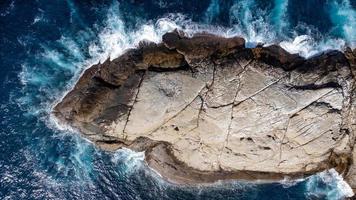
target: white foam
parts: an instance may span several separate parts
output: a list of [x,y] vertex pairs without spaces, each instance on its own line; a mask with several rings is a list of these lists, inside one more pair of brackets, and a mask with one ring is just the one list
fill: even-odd
[[293,40],[285,41],[280,42],[279,45],[283,48],[289,52],[294,54],[298,54],[306,58],[312,57],[313,56],[321,52],[323,52],[329,50],[343,50],[346,45],[345,41],[341,39],[329,39],[316,42],[315,41],[311,36],[307,35],[299,35],[301,36],[296,36]]
[[[114,3],[109,10],[105,26],[99,34],[99,42],[92,43],[89,47],[89,52],[93,60],[103,62],[108,58],[112,59],[116,58],[125,52],[128,48],[134,48],[141,40],[146,40],[158,43],[161,41],[161,37],[167,32],[177,29],[183,30],[188,36],[192,36],[196,33],[203,32],[211,33],[225,37],[230,37],[239,36],[245,38],[247,42],[247,47],[253,47],[259,43],[270,44],[278,42],[278,35],[274,29],[267,21],[268,17],[264,11],[260,10],[255,10],[259,15],[252,17],[252,9],[254,9],[255,2],[252,0],[237,1],[231,8],[230,11],[231,18],[237,21],[230,27],[215,26],[193,22],[185,16],[181,14],[171,14],[165,17],[159,19],[154,22],[150,21],[135,30],[127,30],[120,15],[120,7],[119,3]],[[342,50],[346,43],[341,39],[326,38],[316,42],[311,35],[297,35],[294,37],[278,43],[284,48],[291,53],[297,53],[304,57],[309,57],[326,50],[333,49],[337,49]],[[276,8],[277,17],[281,19],[285,19],[285,14],[288,1],[284,0],[282,7]],[[216,3],[212,0],[212,7]]]
[[291,178],[286,176],[281,182],[280,180],[280,182],[284,188],[288,188],[294,186],[299,183],[304,181],[306,180],[302,178],[298,179],[291,179]]
[[[73,74],[73,78],[70,80],[65,92],[59,92],[55,93],[52,89],[44,88],[51,97],[49,102],[44,102],[41,108],[30,109],[30,112],[41,113],[51,113],[53,107],[70,91],[85,69],[99,62],[103,62],[108,58],[112,59],[116,58],[125,52],[128,48],[134,48],[142,40],[146,40],[158,43],[161,41],[162,35],[175,29],[180,29],[186,32],[188,36],[192,36],[196,33],[201,32],[206,32],[226,37],[242,36],[247,40],[249,48],[253,46],[257,43],[272,43],[276,38],[276,34],[271,30],[271,26],[265,20],[263,11],[257,10],[260,16],[256,18],[252,17],[252,12],[254,4],[254,0],[244,0],[242,1],[236,1],[230,10],[230,14],[235,17],[237,23],[231,27],[227,27],[215,26],[193,22],[188,18],[181,14],[171,14],[154,21],[150,21],[141,25],[138,29],[132,30],[127,30],[120,14],[120,4],[115,1],[108,11],[107,18],[101,31],[99,32],[97,41],[92,41],[88,48],[90,59],[85,60],[82,46],[78,43],[79,39],[63,36],[57,41],[69,56],[65,56],[63,52],[43,46],[44,50],[40,57]],[[300,35],[292,39],[279,43],[283,48],[292,53],[297,53],[305,57],[308,57],[328,48],[340,49],[346,44],[341,40],[326,40],[317,44],[310,35]],[[48,76],[47,71],[37,71],[36,66],[29,66],[25,63],[22,68],[22,72],[19,75],[21,83],[25,86],[31,84],[40,88],[52,81],[52,77]],[[60,130],[64,130],[75,131],[68,126],[59,122],[50,114],[49,120],[51,128],[56,127]],[[24,103],[30,103],[32,100],[27,97],[19,99]],[[282,18],[285,8],[280,8],[278,16]],[[92,34],[89,29],[88,35]],[[81,34],[84,38],[86,34]],[[213,4],[217,2],[212,1]]]
[[127,148],[121,148],[114,153],[112,158],[111,161],[116,164],[120,162],[121,162],[125,163],[127,172],[132,172],[144,166],[144,162],[145,154],[144,152],[136,152],[131,150]]
[[[89,47],[89,52],[92,57],[99,61],[104,62],[107,58],[114,59],[125,52],[128,49],[136,47],[139,43],[139,42],[144,40],[153,42],[158,43],[161,41],[162,35],[166,33],[175,29],[182,29],[175,21],[168,17],[158,19],[156,23],[150,22],[141,25],[139,29],[133,30],[127,30],[121,17],[119,13],[119,4],[115,2],[109,10],[107,19],[105,23],[105,27],[103,29],[99,34],[99,42],[92,43]],[[176,15],[176,20],[180,20],[182,16]]]
[[33,20],[32,25],[37,23],[42,20],[43,16],[36,16]]
[[[277,41],[277,35],[263,16],[263,12],[259,11],[262,16],[255,18],[252,17],[253,1],[249,0],[243,0],[242,3],[237,2],[231,9],[230,13],[236,16],[237,23],[230,27],[224,27],[201,24],[193,22],[182,14],[172,14],[154,21],[147,22],[135,30],[127,30],[120,14],[119,3],[114,3],[109,10],[105,26],[98,35],[98,40],[91,43],[88,48],[90,59],[85,60],[81,49],[73,38],[62,37],[58,42],[74,57],[76,62],[68,65],[68,61],[61,53],[54,50],[48,49],[42,54],[42,58],[46,58],[60,67],[73,73],[73,77],[65,91],[70,91],[83,71],[90,66],[99,62],[103,62],[108,58],[112,59],[116,58],[125,52],[128,48],[134,48],[142,40],[146,40],[158,43],[161,41],[162,35],[175,29],[182,29],[189,37],[199,32],[207,32],[226,37],[241,36],[245,38],[251,47],[258,43],[273,43]],[[297,53],[305,57],[309,57],[321,51],[329,49],[341,49],[345,46],[345,42],[340,39],[325,39],[320,42],[316,42],[311,35],[298,35],[293,38],[280,42],[281,47],[292,53]],[[116,152],[112,161],[117,163],[121,158],[126,163],[129,169],[135,169],[143,163],[144,157],[144,152],[135,152],[128,149],[123,149]],[[38,86],[44,82],[51,81],[48,77],[40,73],[37,73],[33,67],[24,64],[22,72],[20,74],[20,79],[23,85],[33,84]],[[335,181],[338,195],[349,196],[353,194],[350,188],[334,170],[325,174],[319,176],[326,180],[330,177]],[[70,126],[61,123],[51,115],[49,120],[52,125],[60,130],[66,130],[75,131]],[[58,101],[52,101],[45,104],[44,112],[50,113],[53,107],[62,98],[54,98]],[[283,182],[287,187],[297,182],[286,180]],[[63,98],[67,92],[59,94],[53,94]],[[52,94],[53,91],[49,89],[48,94]],[[313,184],[312,178],[309,185]],[[79,154],[84,153],[80,149]],[[242,14],[242,18],[238,17]]]
[[334,30],[332,31],[340,32],[347,41],[349,46],[356,47],[356,11],[352,6],[349,0],[344,0],[336,1],[338,0],[334,0],[330,2],[329,1],[330,5],[329,12],[330,18],[334,26]]
[[[60,43],[61,47],[63,47],[70,55],[72,57],[78,62],[82,62],[84,59],[85,58],[81,49],[77,42],[74,41],[73,38],[68,37],[64,36],[62,36],[58,42]],[[73,65],[75,65],[74,63]]]
[[305,56],[311,54],[309,53],[313,54],[315,53],[312,48],[313,39],[310,36],[306,35],[300,35],[302,36],[298,36],[292,41],[284,41],[279,43],[280,46],[289,52],[295,54],[300,54]]
[[[344,181],[342,176],[338,174],[338,173],[335,169],[331,169],[326,171],[317,174],[307,179],[306,187],[308,194],[308,196],[321,197],[331,200],[343,199],[347,197],[352,197],[354,194],[352,188]],[[322,188],[321,185],[325,185]]]

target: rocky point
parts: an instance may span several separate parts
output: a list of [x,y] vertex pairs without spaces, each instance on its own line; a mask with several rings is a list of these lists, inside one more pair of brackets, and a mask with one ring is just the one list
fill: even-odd
[[337,51],[329,51],[308,59],[289,53],[277,45],[265,47],[245,48],[244,38],[226,38],[204,33],[188,37],[181,32],[175,31],[163,36],[162,43],[157,44],[143,41],[137,48],[128,50],[122,55],[114,60],[95,65],[85,71],[75,86],[54,108],[53,113],[61,122],[69,124],[80,131],[82,135],[103,149],[112,150],[125,147],[138,151],[145,151],[145,162],[168,180],[177,183],[197,183],[212,182],[220,179],[271,180],[279,180],[287,176],[294,178],[306,176],[326,169],[334,168],[343,175],[354,190],[356,189],[356,152],[354,148],[356,129],[356,50],[347,49],[343,52]]

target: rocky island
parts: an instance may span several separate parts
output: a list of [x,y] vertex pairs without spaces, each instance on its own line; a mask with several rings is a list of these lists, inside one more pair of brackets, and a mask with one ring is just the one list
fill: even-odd
[[82,135],[105,150],[114,150],[124,147],[137,151],[145,151],[147,164],[168,180],[175,183],[204,183],[223,179],[266,180],[279,180],[285,177],[297,178],[306,176],[334,167],[356,191],[356,152],[354,148],[356,129],[356,50],[346,49],[345,52],[333,51],[326,52],[308,59],[289,53],[277,45],[265,47],[245,48],[245,40],[239,37],[227,38],[204,33],[188,37],[182,32],[174,31],[163,36],[161,43],[157,44],[144,41],[135,49],[131,49],[116,59],[95,65],[86,70],[73,88],[54,108],[53,113],[61,122],[69,124],[80,131]]

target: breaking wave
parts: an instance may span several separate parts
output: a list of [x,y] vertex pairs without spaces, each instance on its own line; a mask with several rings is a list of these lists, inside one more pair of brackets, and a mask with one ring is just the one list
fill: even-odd
[[306,179],[306,188],[308,197],[312,199],[343,199],[346,197],[351,197],[354,195],[353,191],[348,184],[344,181],[342,176],[337,173],[334,169],[330,169],[332,170],[325,171]]
[[[11,94],[10,101],[15,103],[25,114],[26,120],[32,121],[22,126],[32,131],[24,137],[29,146],[21,150],[27,157],[27,161],[33,160],[25,168],[36,168],[32,173],[38,185],[45,185],[49,191],[41,194],[41,190],[27,195],[34,197],[48,198],[59,194],[63,197],[88,198],[99,197],[112,198],[133,197],[149,195],[153,198],[161,195],[165,198],[171,198],[177,195],[194,198],[200,197],[217,198],[227,195],[233,196],[237,199],[257,198],[275,188],[279,191],[290,190],[296,194],[301,191],[300,197],[339,199],[352,195],[350,188],[334,170],[320,173],[307,179],[270,184],[242,183],[237,181],[229,183],[221,183],[226,187],[218,187],[219,183],[212,187],[186,188],[163,184],[162,180],[158,181],[147,178],[153,175],[144,170],[144,153],[133,152],[127,149],[120,150],[111,155],[97,149],[87,141],[74,134],[72,130],[58,126],[50,114],[53,106],[74,84],[84,70],[93,64],[117,57],[130,48],[134,48],[142,39],[159,43],[163,34],[179,28],[191,36],[199,32],[207,32],[227,37],[240,36],[246,39],[248,48],[260,43],[267,45],[277,43],[283,48],[292,53],[297,53],[307,58],[331,49],[343,50],[347,46],[356,47],[356,13],[349,0],[330,0],[327,6],[327,12],[333,26],[325,33],[320,33],[317,28],[303,24],[293,25],[290,21],[289,7],[292,0],[275,0],[263,9],[258,5],[262,2],[255,0],[233,0],[223,4],[221,0],[211,0],[206,9],[202,11],[203,20],[197,21],[182,13],[168,13],[149,20],[137,19],[133,26],[128,26],[121,10],[122,5],[115,0],[106,7],[100,8],[97,12],[106,17],[91,24],[83,18],[80,10],[73,1],[67,0],[66,4],[70,11],[70,22],[79,25],[68,31],[60,29],[60,37],[50,43],[37,38],[38,36],[30,34],[17,37],[17,41],[27,52],[26,60],[21,64],[21,71],[18,76],[21,84]],[[31,21],[31,25],[41,30],[47,28],[52,21],[43,10],[39,10]],[[0,182],[11,184],[15,177],[14,173],[6,172]],[[9,15],[16,4],[14,0],[0,15]],[[78,194],[83,188],[92,191],[86,194]],[[277,192],[271,192],[271,199],[279,197]],[[169,7],[170,3],[161,2],[162,7]],[[154,191],[140,191],[143,186]],[[220,19],[227,19],[223,25],[219,25]],[[66,184],[72,187],[66,195]],[[11,193],[7,199],[19,197]],[[33,44],[37,45],[37,51],[31,50]],[[15,175],[20,176],[19,169],[15,169]],[[41,167],[36,169],[38,162]],[[20,129],[19,125],[12,125]],[[126,191],[120,191],[123,187]]]

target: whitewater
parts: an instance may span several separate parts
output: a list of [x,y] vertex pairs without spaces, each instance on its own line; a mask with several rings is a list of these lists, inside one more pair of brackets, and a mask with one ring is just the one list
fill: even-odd
[[[266,46],[277,44],[289,52],[308,58],[329,50],[343,50],[347,47],[356,48],[356,10],[352,0],[328,0],[323,7],[330,22],[330,29],[320,31],[316,24],[298,23],[291,22],[291,4],[297,1],[285,0],[273,0],[265,7],[260,6],[261,2],[250,0],[232,0],[228,5],[220,0],[207,1],[206,6],[198,16],[192,16],[190,12],[174,12],[160,13],[151,18],[135,18],[130,22],[128,2],[110,1],[102,6],[95,5],[89,8],[71,0],[65,0],[63,4],[69,11],[69,24],[76,24],[75,27],[68,26],[68,30],[60,29],[60,34],[51,41],[44,41],[35,32],[22,33],[13,41],[25,50],[14,73],[7,76],[1,88],[13,87],[1,101],[2,117],[2,128],[1,137],[16,137],[14,141],[22,139],[26,142],[19,142],[18,152],[24,156],[11,155],[1,158],[0,184],[8,186],[0,191],[1,199],[96,199],[100,197],[104,199],[163,199],[209,199],[230,197],[236,199],[258,199],[273,188],[277,191],[273,194],[275,199],[284,199],[277,193],[285,192],[291,195],[300,193],[297,199],[342,199],[353,195],[352,190],[337,172],[332,169],[301,180],[285,180],[278,183],[227,181],[193,187],[179,186],[166,182],[155,172],[148,168],[144,162],[144,152],[136,152],[126,149],[119,150],[113,154],[96,149],[93,144],[79,136],[71,128],[57,122],[50,113],[53,107],[73,86],[85,69],[94,64],[101,63],[108,59],[115,59],[129,49],[135,47],[143,40],[159,43],[163,34],[177,29],[185,32],[190,37],[196,33],[205,32],[227,37],[239,36],[245,38],[247,47],[254,47],[259,44]],[[28,27],[40,27],[33,30],[44,31],[54,20],[49,16],[47,7],[33,9],[34,14],[28,23]],[[21,2],[11,1],[1,4],[0,16],[4,18],[14,13]],[[83,16],[83,10],[98,13],[102,18],[94,20],[90,23]],[[163,9],[170,6],[171,1],[152,1],[154,5]],[[4,154],[10,148],[5,140],[0,146]],[[31,169],[22,173],[22,168]]]

